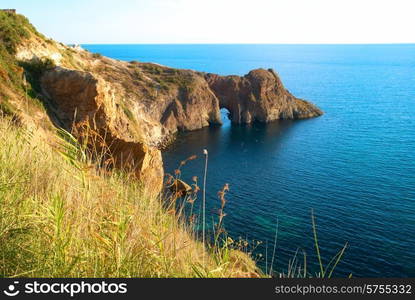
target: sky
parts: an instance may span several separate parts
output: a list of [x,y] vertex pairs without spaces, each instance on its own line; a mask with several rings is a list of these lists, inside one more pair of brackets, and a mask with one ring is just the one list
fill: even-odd
[[16,8],[18,12],[26,15],[39,31],[56,40],[67,43],[222,43],[415,43],[415,0],[195,0],[72,0],[68,1],[46,0],[0,0],[0,8]]

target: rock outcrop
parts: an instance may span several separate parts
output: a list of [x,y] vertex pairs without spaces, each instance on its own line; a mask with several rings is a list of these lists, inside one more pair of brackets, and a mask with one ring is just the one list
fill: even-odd
[[102,145],[96,142],[95,149],[106,146],[108,151],[107,155],[112,158],[114,166],[132,171],[145,183],[148,191],[160,191],[163,183],[163,165],[160,151],[154,147],[150,147],[141,141],[132,137],[128,129],[128,124],[124,121],[123,116],[118,113],[114,99],[114,92],[109,84],[100,79],[95,78],[91,73],[64,69],[57,67],[44,73],[41,79],[42,92],[49,99],[55,120],[59,125],[70,131],[74,132],[80,140],[83,134],[94,132],[106,140],[100,140]]

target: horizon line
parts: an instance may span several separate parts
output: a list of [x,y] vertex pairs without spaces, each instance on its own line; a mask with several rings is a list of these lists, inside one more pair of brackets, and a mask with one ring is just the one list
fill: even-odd
[[219,42],[209,43],[210,42],[204,43],[180,43],[171,42],[173,43],[167,42],[150,42],[146,43],[140,42],[135,43],[127,42],[83,42],[81,43],[64,43],[67,44],[92,45],[415,45],[415,42],[399,42],[393,43],[389,42],[363,43],[254,43],[223,43]]

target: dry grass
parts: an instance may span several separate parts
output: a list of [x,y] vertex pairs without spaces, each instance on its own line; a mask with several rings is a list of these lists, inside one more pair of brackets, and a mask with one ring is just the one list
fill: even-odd
[[236,250],[227,241],[213,250],[196,241],[194,232],[175,211],[163,208],[161,200],[154,197],[146,197],[142,185],[125,172],[109,172],[97,167],[74,141],[56,138],[54,142],[44,140],[40,135],[15,126],[10,120],[0,116],[0,277],[201,277],[235,277],[258,276],[256,265],[246,254]]

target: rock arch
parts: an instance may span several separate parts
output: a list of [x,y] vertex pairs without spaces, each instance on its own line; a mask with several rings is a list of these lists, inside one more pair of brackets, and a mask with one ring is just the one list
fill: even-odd
[[279,119],[297,119],[314,117],[322,115],[322,111],[312,104],[304,100],[296,98],[288,91],[284,87],[278,76],[273,70],[258,69],[250,72],[246,75],[242,77],[238,76],[221,76],[214,74],[206,74],[205,77],[210,87],[219,100],[219,107],[228,109],[230,113],[232,122],[239,124],[243,123],[262,122],[267,122]]

